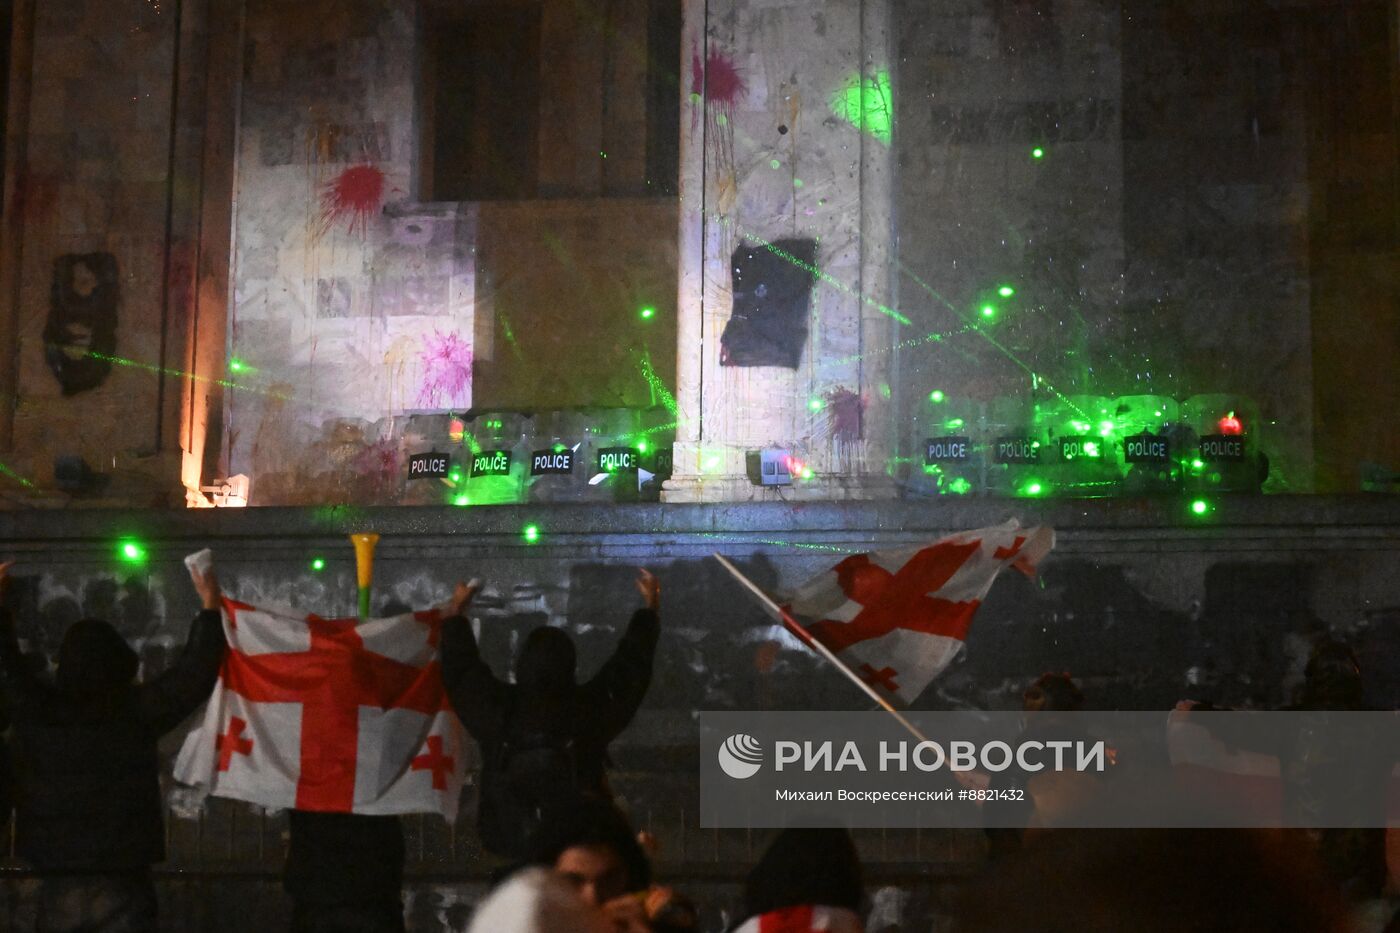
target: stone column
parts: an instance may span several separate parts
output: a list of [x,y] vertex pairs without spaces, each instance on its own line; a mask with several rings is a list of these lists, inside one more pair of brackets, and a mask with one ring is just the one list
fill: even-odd
[[[888,367],[899,313],[888,306],[892,249],[889,0],[844,0],[812,8],[771,0],[690,0],[685,7],[685,107],[682,114],[678,374],[679,423],[673,476],[662,494],[666,502],[885,497],[894,493],[885,470],[891,447]],[[731,256],[741,246],[769,249],[779,240],[814,240],[816,273],[810,294],[805,340],[797,366],[721,366],[721,338],[733,312]],[[788,448],[812,473],[789,487],[755,487],[746,470],[746,453],[766,447]]]
[[191,42],[199,51],[202,79],[187,80],[188,101],[178,128],[182,135],[176,170],[199,181],[190,187],[198,196],[197,203],[178,204],[181,221],[169,246],[173,259],[168,266],[176,335],[181,341],[182,378],[177,396],[174,438],[181,457],[180,475],[189,504],[202,505],[208,501],[198,490],[224,474],[223,443],[224,380],[227,376],[230,260],[238,102],[242,89],[244,0],[209,0],[197,6],[201,14]]

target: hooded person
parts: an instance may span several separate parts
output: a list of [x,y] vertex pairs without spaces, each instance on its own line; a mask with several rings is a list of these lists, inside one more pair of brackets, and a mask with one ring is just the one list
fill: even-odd
[[859,914],[864,902],[863,872],[852,838],[845,829],[793,828],[780,832],[745,881],[743,901],[744,921],[734,928],[734,933],[810,933],[817,930],[833,933],[861,933],[863,926]]
[[516,859],[526,856],[525,843],[536,833],[545,810],[563,801],[613,799],[606,780],[608,744],[629,724],[648,690],[659,631],[659,582],[643,569],[636,584],[646,603],[633,616],[614,654],[588,683],[576,683],[576,652],[572,640],[560,629],[545,626],[529,633],[516,662],[514,684],[498,679],[483,659],[469,621],[460,617],[448,620],[443,627],[441,658],[444,685],[456,713],[481,747],[483,761],[478,822],[483,845],[491,852]]
[[[21,654],[11,613],[0,608],[0,666],[14,732],[12,743],[16,791],[15,849],[38,874],[37,926],[44,931],[155,931],[156,900],[149,867],[165,858],[157,741],[205,702],[216,681],[226,646],[220,611],[220,590],[213,575],[193,574],[204,607],[193,622],[183,652],[167,671],[144,683],[136,682],[139,658],[111,624],[90,618],[77,622],[63,636],[53,683],[39,677]],[[0,565],[0,589],[7,578],[9,563]]]

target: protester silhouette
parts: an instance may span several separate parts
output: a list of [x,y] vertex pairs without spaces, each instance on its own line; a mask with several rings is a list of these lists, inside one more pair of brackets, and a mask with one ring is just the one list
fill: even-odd
[[[289,843],[282,884],[294,903],[292,933],[401,933],[405,928],[402,899],[405,845],[399,816],[293,810],[288,813]],[[450,618],[463,614],[476,590],[458,582],[449,604]]]
[[859,933],[863,928],[859,913],[865,906],[863,870],[852,838],[846,830],[826,828],[790,828],[779,833],[746,879],[743,895],[742,922],[735,927],[736,933],[763,933],[770,930],[820,929],[840,933]]
[[[1348,900],[1354,903],[1380,897],[1387,879],[1385,836],[1387,794],[1391,773],[1400,760],[1400,728],[1379,726],[1376,719],[1346,716],[1368,711],[1362,672],[1353,651],[1343,642],[1329,636],[1318,639],[1312,647],[1301,684],[1292,703],[1282,708],[1293,717],[1256,716],[1243,721],[1207,715],[1192,718],[1228,744],[1278,757],[1283,787],[1284,824],[1299,830]],[[1183,701],[1176,706],[1179,714],[1217,710],[1212,704]]]
[[[514,684],[500,680],[482,658],[470,623],[464,618],[450,619],[444,624],[441,653],[444,684],[457,715],[481,747],[483,762],[479,822],[482,845],[501,856],[524,857],[523,845],[537,829],[546,808],[576,799],[612,800],[606,777],[608,745],[630,722],[648,690],[659,631],[660,581],[644,569],[635,583],[645,602],[634,614],[614,654],[588,683],[576,684],[576,653],[573,641],[560,628],[540,627],[528,635],[516,662]],[[458,586],[464,606],[475,590]]]
[[[205,701],[215,685],[226,647],[220,612],[220,589],[214,574],[191,574],[203,607],[191,626],[183,652],[165,672],[145,683],[137,683],[138,656],[108,622],[83,618],[65,631],[53,683],[37,675],[20,652],[12,613],[0,608],[0,666],[4,671],[3,690],[14,727],[12,747],[17,794],[16,851],[38,874],[35,927],[48,933],[155,933],[157,904],[149,867],[165,858],[157,741]],[[0,564],[0,590],[4,590],[12,563]]]

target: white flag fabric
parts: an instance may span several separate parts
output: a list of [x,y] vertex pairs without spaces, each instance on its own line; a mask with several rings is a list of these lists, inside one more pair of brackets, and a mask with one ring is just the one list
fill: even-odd
[[892,702],[908,705],[959,654],[974,614],[1000,571],[1010,565],[1030,576],[1054,544],[1054,530],[1040,526],[1023,529],[1014,520],[1002,525],[954,534],[930,545],[885,552],[853,555],[803,585],[785,609],[808,634],[827,648],[858,677]]
[[445,611],[439,609],[374,620],[333,619],[257,607],[225,598],[222,613],[229,649],[201,725],[189,734],[175,763],[174,778],[206,793],[278,808],[380,815],[433,812],[453,821],[466,769],[465,733],[445,694],[438,657],[438,638]]

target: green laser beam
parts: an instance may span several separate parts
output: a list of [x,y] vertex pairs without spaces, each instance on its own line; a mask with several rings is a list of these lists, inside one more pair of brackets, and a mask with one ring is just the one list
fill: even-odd
[[0,461],[0,474],[18,483],[23,487],[32,489],[36,488],[35,484],[25,477],[5,464]]
[[664,406],[674,416],[679,417],[679,406],[674,396],[664,382],[655,372],[648,357],[635,351],[639,368],[643,377],[647,382],[654,393],[659,396]]
[[88,350],[86,356],[118,365],[138,369],[157,374],[162,374],[204,383],[265,395],[285,401],[295,401],[292,397],[269,389],[238,383],[225,379],[214,379],[176,369],[103,354],[96,351]]
[[745,229],[734,221],[725,218],[724,223],[733,223],[741,235],[759,244],[781,258],[802,269],[822,281],[846,293],[904,325],[912,325],[912,321],[897,310],[852,288],[811,264],[801,260],[762,237]]

